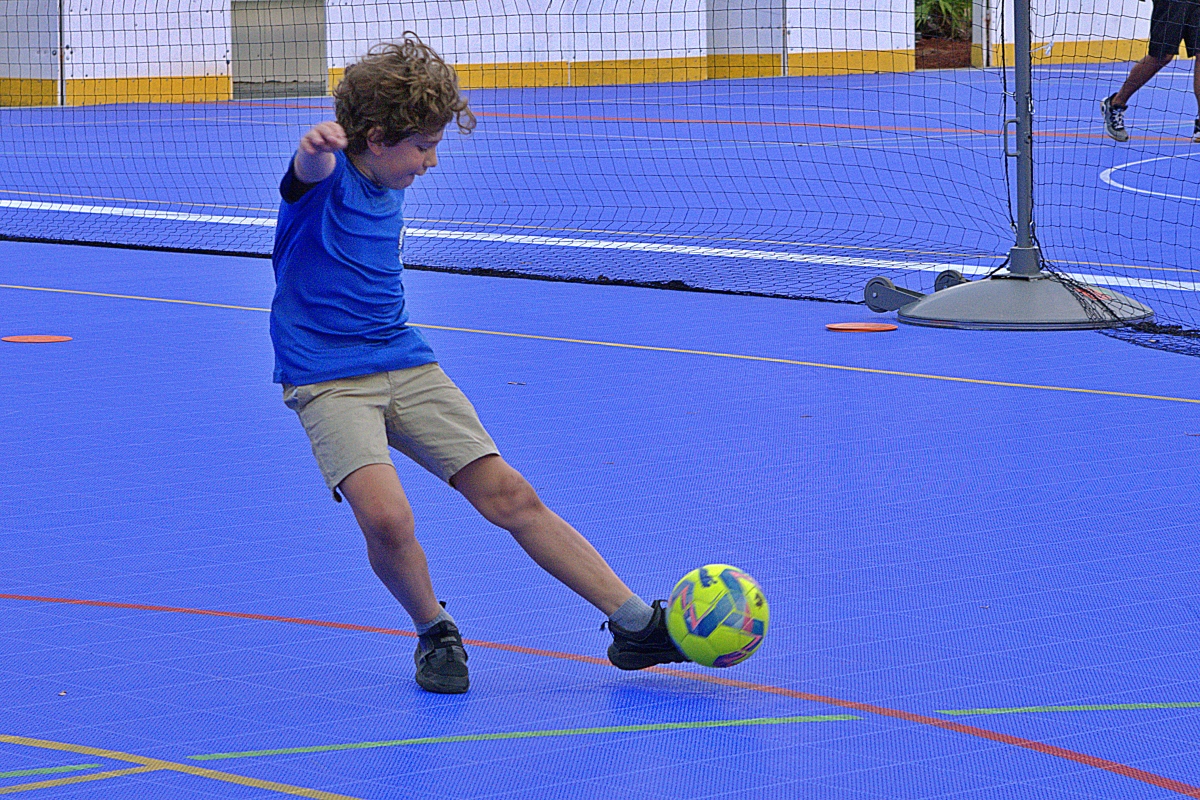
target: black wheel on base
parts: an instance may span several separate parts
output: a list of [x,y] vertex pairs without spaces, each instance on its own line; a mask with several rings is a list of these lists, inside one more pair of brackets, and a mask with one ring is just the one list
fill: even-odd
[[883,298],[888,297],[896,291],[894,283],[886,277],[876,277],[869,280],[864,289],[864,298],[867,305],[871,310],[881,314],[895,309],[884,302]]
[[967,280],[961,273],[956,270],[950,269],[939,273],[934,284],[935,292],[941,291],[947,288],[967,282]]

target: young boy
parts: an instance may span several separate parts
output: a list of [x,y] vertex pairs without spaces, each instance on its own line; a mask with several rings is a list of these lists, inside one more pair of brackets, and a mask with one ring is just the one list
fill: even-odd
[[467,134],[476,122],[459,90],[454,70],[414,35],[407,32],[402,43],[382,45],[347,70],[335,93],[336,121],[321,122],[304,134],[279,188],[282,196],[273,257],[276,284],[270,319],[276,362],[273,380],[283,385],[284,403],[298,413],[326,482],[338,502],[344,494],[365,536],[369,561],[376,575],[410,615],[420,637],[415,655],[417,684],[432,693],[463,693],[469,688],[467,657],[456,622],[436,599],[423,550],[414,535],[414,517],[389,456],[389,444],[450,484],[492,523],[507,530],[536,563],[607,615],[613,642],[607,656],[620,669],[641,669],[654,664],[685,661],[667,635],[662,600],[650,606],[632,592],[582,536],[541,502],[531,485],[502,458],[468,400],[446,376],[420,331],[407,326],[399,251],[403,190],[437,163],[436,150],[451,119]]

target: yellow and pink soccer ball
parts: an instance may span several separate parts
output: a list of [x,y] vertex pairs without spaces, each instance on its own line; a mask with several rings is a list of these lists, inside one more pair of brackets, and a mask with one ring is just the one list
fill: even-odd
[[722,564],[713,564],[691,571],[676,584],[669,598],[667,612],[667,628],[672,639],[681,652],[694,662],[708,667],[725,668],[744,661],[760,647],[766,635],[770,610],[761,588],[750,575],[735,567]]

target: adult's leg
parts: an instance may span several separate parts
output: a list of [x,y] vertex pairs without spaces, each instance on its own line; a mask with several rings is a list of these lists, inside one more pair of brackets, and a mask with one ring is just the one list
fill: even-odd
[[1159,71],[1173,60],[1173,56],[1157,56],[1147,55],[1134,66],[1123,85],[1111,99],[1112,105],[1120,107],[1126,106],[1135,92],[1143,86]]
[[354,471],[340,483],[339,488],[350,504],[366,539],[369,561],[376,575],[419,625],[436,618],[441,610],[433,590],[425,554],[415,536],[415,526],[412,511],[394,468],[391,464],[371,464]]
[[1193,55],[1194,64],[1193,75],[1193,89],[1197,102],[1198,111],[1197,118],[1200,118],[1200,55],[1194,55],[1189,52],[1189,55]]
[[626,586],[592,545],[575,529],[545,505],[525,478],[498,455],[489,455],[475,460],[451,477],[451,484],[490,522],[508,531],[536,563],[605,614],[610,615],[633,597],[633,592]]

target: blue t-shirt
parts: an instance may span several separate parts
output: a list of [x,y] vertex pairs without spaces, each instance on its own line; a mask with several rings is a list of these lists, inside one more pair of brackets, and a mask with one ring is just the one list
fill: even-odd
[[296,197],[294,174],[290,164],[280,188],[282,196],[272,259],[277,287],[271,305],[270,329],[275,352],[274,382],[300,385],[412,367],[437,361],[420,331],[407,326],[399,246],[403,223],[402,211],[403,191],[377,186],[356,169],[343,152],[337,152],[334,173]]

